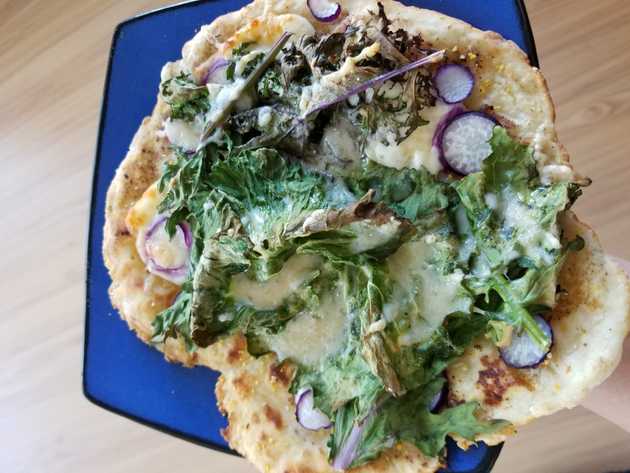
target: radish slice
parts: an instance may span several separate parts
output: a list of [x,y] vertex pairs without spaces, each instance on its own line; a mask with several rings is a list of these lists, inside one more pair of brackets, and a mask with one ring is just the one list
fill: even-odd
[[296,394],[296,418],[301,426],[309,430],[318,430],[330,428],[332,424],[328,416],[318,409],[314,407],[314,399],[313,390],[310,388],[303,388]]
[[443,101],[449,104],[453,104],[462,102],[470,96],[474,87],[475,79],[473,74],[466,66],[455,64],[446,64],[438,68],[434,76],[433,81],[439,96]]
[[229,83],[226,74],[229,63],[227,59],[221,57],[214,60],[209,66],[203,81],[203,83],[208,84],[208,83],[225,84]]
[[139,253],[149,272],[157,275],[176,284],[183,284],[188,274],[188,264],[192,242],[192,237],[190,228],[186,222],[182,222],[177,225],[175,233],[171,239],[166,230],[167,215],[157,215],[146,232],[139,235],[138,246]]
[[307,4],[309,9],[313,15],[318,21],[325,22],[331,22],[337,19],[341,12],[341,4],[327,0],[307,0]]
[[539,365],[545,360],[551,349],[553,342],[553,332],[549,323],[543,317],[536,315],[534,319],[540,328],[550,341],[547,348],[542,348],[530,337],[526,331],[513,335],[510,345],[500,350],[501,358],[510,366],[516,368],[533,368]]
[[492,151],[489,141],[497,123],[489,116],[479,112],[468,112],[457,115],[445,128],[442,134],[440,146],[442,161],[456,172],[465,175],[480,171],[482,162],[490,155]]

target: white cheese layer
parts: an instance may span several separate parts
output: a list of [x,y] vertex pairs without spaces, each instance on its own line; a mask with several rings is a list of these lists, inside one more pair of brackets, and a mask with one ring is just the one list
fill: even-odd
[[200,121],[196,120],[192,123],[185,122],[184,120],[178,119],[169,119],[164,122],[164,131],[171,144],[189,151],[194,151],[198,146],[203,129],[203,125]]
[[321,299],[321,304],[313,313],[305,312],[298,314],[295,318],[288,322],[284,330],[277,334],[268,336],[267,341],[270,347],[278,356],[280,360],[290,358],[303,365],[312,366],[316,365],[325,359],[343,348],[347,327],[346,306],[343,302],[343,297],[338,293],[324,295]]
[[455,107],[438,101],[434,107],[428,107],[422,110],[421,116],[430,123],[414,129],[412,134],[399,144],[396,144],[396,138],[392,131],[390,137],[386,134],[377,132],[369,138],[365,148],[365,152],[368,158],[385,166],[401,169],[405,167],[417,169],[424,167],[431,173],[436,174],[442,169],[439,158],[439,150],[432,143],[435,132],[440,121]]
[[350,229],[356,233],[356,237],[353,241],[351,245],[352,252],[356,254],[368,251],[384,244],[393,239],[398,231],[400,222],[392,217],[389,222],[381,225],[375,225],[361,221],[353,223],[349,225]]
[[[388,321],[396,320],[403,312],[408,314],[410,324],[409,329],[398,338],[401,345],[409,345],[425,341],[440,326],[447,315],[460,310],[467,310],[470,305],[470,299],[461,292],[461,284],[464,275],[461,270],[445,275],[440,273],[429,264],[433,252],[430,243],[425,239],[406,243],[394,254],[387,261],[388,267],[395,284],[394,292],[389,302],[384,305],[383,312],[384,318]],[[404,310],[407,306],[416,310]]]
[[260,310],[267,310],[274,309],[281,305],[283,301],[302,285],[313,273],[321,263],[320,258],[312,255],[296,255],[288,259],[280,271],[266,281],[261,282],[250,279],[244,274],[237,274],[231,279],[230,292],[237,302],[248,305]]
[[166,233],[165,222],[158,225],[152,232],[150,237],[146,239],[144,243],[146,251],[153,261],[162,268],[168,269],[171,268],[180,268],[187,264],[188,258],[188,252],[184,234],[181,228],[177,227],[176,231],[172,238]]
[[546,264],[552,264],[554,259],[552,254],[548,251],[560,248],[559,231],[557,225],[553,225],[550,231],[545,230],[536,219],[526,205],[518,199],[514,193],[508,192],[503,192],[499,205],[499,210],[506,227],[514,229],[516,232],[515,239],[518,245],[517,252],[524,256],[528,256],[535,261],[542,261]]

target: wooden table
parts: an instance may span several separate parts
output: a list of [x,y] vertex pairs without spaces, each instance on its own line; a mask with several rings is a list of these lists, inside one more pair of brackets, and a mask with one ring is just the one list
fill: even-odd
[[[81,394],[86,235],[92,166],[103,83],[112,32],[117,22],[139,12],[167,4],[169,0],[0,0],[0,206],[2,212],[0,269],[2,274],[0,320],[0,472],[9,472],[201,472],[254,472],[244,460],[216,453],[146,428],[91,405]],[[609,252],[630,259],[630,32],[630,0],[532,0],[527,2],[543,67],[558,107],[558,129],[578,168],[595,180],[577,207],[580,215],[596,228]],[[630,467],[630,434],[580,408],[549,417],[523,429],[521,435],[507,444],[497,466],[496,472],[594,473]]]

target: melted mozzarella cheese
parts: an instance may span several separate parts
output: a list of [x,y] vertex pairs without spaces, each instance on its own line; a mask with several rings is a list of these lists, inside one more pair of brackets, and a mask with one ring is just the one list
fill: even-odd
[[557,225],[554,225],[550,231],[543,229],[526,205],[518,199],[518,197],[512,193],[504,193],[500,210],[503,217],[505,227],[516,229],[516,240],[525,256],[527,256],[537,261],[541,260],[547,264],[553,264],[553,255],[548,251],[560,248],[560,244]]
[[415,316],[409,310],[410,327],[404,334],[399,337],[399,342],[403,345],[415,344],[427,339],[440,326],[447,315],[460,310],[468,310],[471,301],[461,290],[461,283],[463,279],[463,273],[459,270],[447,275],[442,274],[432,267],[429,263],[432,253],[431,244],[425,239],[407,243],[400,247],[398,251],[388,259],[388,268],[395,283],[394,291],[390,301],[383,306],[383,313],[385,320],[390,321],[394,320],[405,312],[404,308],[410,304],[416,307],[419,317]]
[[280,360],[290,358],[304,365],[315,366],[326,358],[342,349],[345,338],[347,325],[346,308],[342,296],[339,292],[325,295],[321,299],[321,305],[312,313],[307,311],[299,314],[287,324],[284,330],[277,334],[267,336],[267,342],[272,350],[277,354]]
[[322,262],[318,257],[310,255],[296,255],[288,259],[279,272],[267,280],[262,282],[249,279],[245,274],[236,274],[231,281],[230,291],[236,301],[256,308],[260,310],[267,310],[274,309],[281,305],[283,301],[302,285],[308,279]]
[[401,169],[405,167],[417,169],[424,167],[431,173],[436,174],[442,169],[439,158],[439,149],[433,145],[433,137],[440,121],[455,107],[438,101],[434,107],[428,107],[422,110],[422,117],[430,123],[416,128],[409,136],[397,146],[393,132],[389,134],[385,131],[377,132],[367,140],[365,152],[368,158],[385,166]]
[[162,196],[158,190],[156,182],[147,188],[141,197],[130,209],[126,218],[126,224],[127,228],[133,235],[137,235],[142,231],[146,232],[146,229],[152,221],[157,213],[157,208],[161,200]]
[[384,244],[393,239],[400,226],[400,222],[393,218],[388,222],[381,225],[375,225],[361,221],[350,224],[350,229],[356,233],[356,237],[352,242],[351,246],[352,252],[356,254],[368,251]]
[[163,268],[181,268],[187,263],[188,257],[188,252],[184,234],[181,228],[177,227],[175,234],[172,238],[168,235],[163,222],[153,231],[150,237],[145,240],[145,247],[147,252],[155,263]]
[[311,35],[315,33],[315,30],[311,23],[303,16],[295,14],[283,14],[270,16],[263,18],[256,18],[241,28],[231,37],[225,42],[224,47],[231,49],[245,43],[255,43],[258,50],[268,50],[273,44],[285,31],[292,33],[296,39],[303,35]]
[[199,143],[204,126],[197,121],[190,123],[180,119],[172,119],[168,118],[164,125],[164,131],[171,144],[186,150],[191,151],[196,149]]

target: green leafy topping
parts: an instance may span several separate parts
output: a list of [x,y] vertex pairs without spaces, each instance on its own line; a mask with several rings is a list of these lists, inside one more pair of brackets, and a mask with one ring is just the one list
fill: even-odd
[[[388,81],[370,95],[337,102],[340,92],[431,53],[420,37],[393,30],[380,6],[366,29],[358,27],[325,35],[297,37],[285,46],[286,36],[268,53],[252,54],[236,78],[237,63],[253,50],[251,42],[234,47],[227,71],[228,85],[196,86],[190,75],[182,74],[161,84],[161,95],[171,109],[171,118],[205,125],[200,147],[194,154],[174,147],[172,159],[165,164],[158,187],[163,197],[158,211],[169,216],[166,227],[171,236],[182,219],[189,223],[193,234],[189,276],[173,304],[153,320],[154,344],[178,337],[191,352],[236,331],[247,336],[249,353],[259,355],[273,350],[286,334],[296,335],[305,320],[327,321],[326,301],[335,300],[344,322],[338,341],[302,363],[289,351],[282,353],[298,365],[291,391],[311,387],[316,405],[334,421],[328,444],[331,460],[357,439],[351,467],[360,466],[400,441],[411,443],[428,456],[442,456],[447,435],[456,434],[469,440],[505,427],[503,420],[483,420],[474,402],[430,412],[429,403],[443,387],[445,370],[481,336],[502,345],[512,332],[526,331],[541,347],[550,343],[532,317],[555,305],[558,275],[568,251],[581,251],[584,239],[565,240],[558,227],[558,217],[582,192],[575,183],[542,184],[530,149],[511,138],[506,130],[497,126],[490,141],[492,151],[479,172],[460,178],[432,174],[425,169],[392,169],[366,159],[365,145],[372,140],[395,146],[424,124],[422,109],[433,105],[429,71],[420,69]],[[340,71],[341,64],[375,42],[380,42],[380,52]],[[301,259],[309,260],[299,273],[290,268]],[[311,108],[328,100],[335,107]],[[240,104],[245,91],[251,106]]]
[[171,109],[171,119],[181,119],[189,122],[193,121],[197,115],[207,112],[210,107],[207,87],[196,84],[191,76],[182,72],[177,76],[166,81],[161,84],[161,95]]
[[358,446],[350,467],[355,467],[375,458],[384,450],[391,447],[395,441],[403,441],[413,444],[429,457],[437,457],[445,447],[446,435],[456,434],[469,440],[474,440],[476,435],[496,432],[509,424],[504,421],[482,421],[475,415],[479,404],[472,402],[461,404],[434,414],[429,411],[429,406],[432,399],[442,388],[445,381],[441,378],[434,378],[430,383],[397,399],[391,398],[376,404],[368,415],[362,416],[355,403],[348,403],[338,410],[335,417],[335,428],[329,440],[330,458],[335,458],[353,433],[360,432]]

